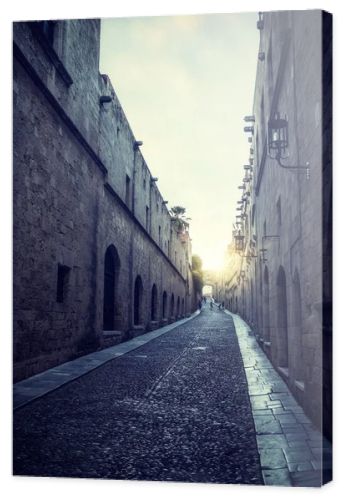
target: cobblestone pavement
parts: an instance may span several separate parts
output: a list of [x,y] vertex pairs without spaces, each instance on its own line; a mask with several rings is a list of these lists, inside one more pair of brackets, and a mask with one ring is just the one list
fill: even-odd
[[14,474],[21,475],[109,478],[124,479],[259,484],[263,482],[246,377],[232,318],[222,312],[205,308],[200,315],[185,324],[114,360],[17,410],[14,414]]

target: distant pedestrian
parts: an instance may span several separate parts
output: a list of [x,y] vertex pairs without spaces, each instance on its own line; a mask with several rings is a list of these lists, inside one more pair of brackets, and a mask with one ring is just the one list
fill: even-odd
[[211,298],[210,304],[210,308],[212,311],[213,307],[213,303]]
[[202,303],[200,299],[198,303],[199,310],[203,309],[202,308]]
[[225,309],[224,300],[222,303],[222,309],[224,310]]

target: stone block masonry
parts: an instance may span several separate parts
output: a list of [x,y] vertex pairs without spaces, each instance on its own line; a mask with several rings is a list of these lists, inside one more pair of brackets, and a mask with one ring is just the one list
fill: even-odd
[[14,260],[14,380],[18,381],[69,360],[161,325],[171,318],[175,320],[190,314],[192,301],[191,246],[189,234],[178,234],[172,225],[169,212],[142,155],[108,77],[100,74],[98,69],[100,29],[100,20],[74,20],[56,22],[14,23],[14,134],[13,138]]

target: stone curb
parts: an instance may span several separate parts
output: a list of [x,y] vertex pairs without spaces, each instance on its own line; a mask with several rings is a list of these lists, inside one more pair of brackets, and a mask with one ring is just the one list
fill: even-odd
[[248,386],[248,390],[252,411],[263,478],[265,485],[287,486],[318,487],[323,485],[323,478],[331,476],[332,449],[330,444],[315,427],[292,395],[289,388],[277,372],[251,332],[249,325],[238,315],[226,310],[224,312],[233,318],[235,328],[244,365]]
[[145,334],[130,340],[84,356],[57,366],[17,383],[13,387],[13,409],[16,410],[35,400],[84,375],[112,360],[138,348],[193,319],[200,314],[200,310],[196,310],[189,318],[185,318],[176,322]]

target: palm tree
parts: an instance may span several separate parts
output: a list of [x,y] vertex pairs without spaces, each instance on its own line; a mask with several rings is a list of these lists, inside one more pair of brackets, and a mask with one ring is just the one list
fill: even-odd
[[184,232],[189,226],[188,220],[192,220],[190,218],[186,217],[185,212],[186,214],[186,210],[184,207],[180,206],[173,206],[175,207],[171,207],[170,211],[171,219],[172,222],[175,226],[178,232]]

